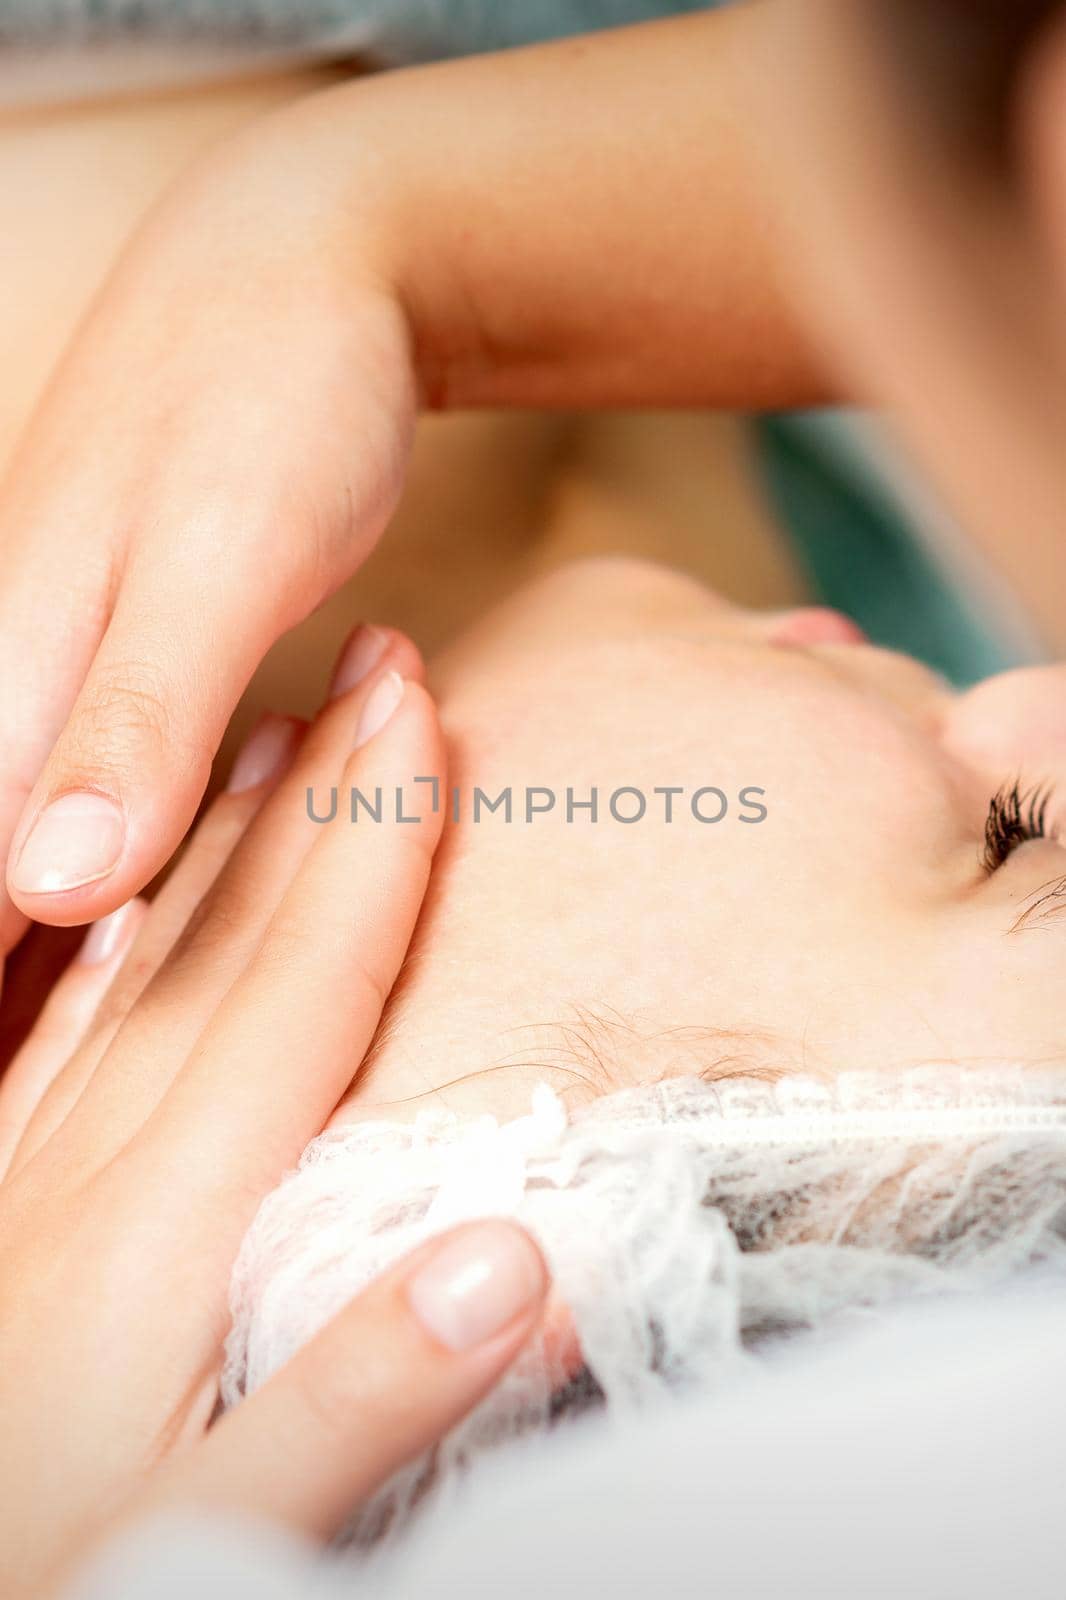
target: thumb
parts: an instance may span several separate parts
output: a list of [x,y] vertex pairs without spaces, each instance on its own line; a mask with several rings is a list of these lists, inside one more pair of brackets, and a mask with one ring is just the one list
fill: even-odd
[[328,1539],[397,1469],[434,1444],[485,1396],[525,1343],[541,1318],[550,1281],[541,1253],[526,1231],[504,1219],[471,1222],[427,1242],[361,1294],[259,1391],[222,1419],[197,1448],[176,1458],[163,1471],[135,1512],[192,1504],[213,1512],[271,1519],[312,1538]]
[[254,669],[285,625],[272,593],[254,595],[218,570],[212,594],[202,582],[183,583],[153,566],[136,579],[129,579],[64,727],[24,807],[11,844],[6,887],[15,905],[35,920],[63,925],[90,921],[123,903],[150,879],[178,845],[192,821],[209,778],[213,757],[230,715]]
[[[30,681],[47,676],[47,711],[29,716],[16,704],[0,728],[49,725],[50,754],[17,746],[21,767],[36,780],[16,824],[8,854],[7,887],[13,907],[37,921],[64,926],[99,919],[136,895],[172,855],[196,815],[224,729],[250,678],[274,642],[344,583],[372,548],[400,495],[414,407],[398,312],[377,302],[343,322],[326,316],[310,331],[299,321],[284,332],[289,384],[277,391],[269,352],[251,348],[242,324],[219,354],[213,383],[195,371],[165,369],[166,417],[179,418],[161,438],[159,417],[125,418],[138,476],[137,493],[109,481],[37,511],[37,521],[125,530],[121,560],[110,559],[104,636],[90,640],[78,621],[69,631],[78,648],[74,671],[53,672],[49,662],[63,653],[40,606],[23,608],[23,623],[42,629],[48,649],[32,640],[25,654]],[[109,442],[91,432],[75,445],[93,461]],[[127,386],[136,395],[151,392],[149,376],[137,372]],[[4,795],[0,791],[0,851],[4,844]],[[8,598],[0,573],[0,602]]]

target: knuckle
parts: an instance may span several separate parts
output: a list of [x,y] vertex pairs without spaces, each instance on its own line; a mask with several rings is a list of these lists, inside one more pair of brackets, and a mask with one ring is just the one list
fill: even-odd
[[[408,1363],[401,1372],[396,1361],[396,1335],[403,1334],[373,1284],[362,1296],[339,1314],[344,1321],[349,1349],[357,1347],[360,1360],[323,1359],[296,1361],[291,1370],[296,1389],[296,1399],[328,1447],[339,1448],[347,1453],[369,1440],[390,1440],[413,1433],[424,1401],[419,1385],[409,1388],[412,1371]],[[372,1329],[377,1336],[368,1339],[365,1334]]]
[[359,1385],[343,1364],[330,1364],[306,1361],[299,1363],[293,1373],[297,1403],[311,1422],[316,1432],[339,1445],[351,1435],[353,1418],[359,1409]]
[[106,752],[107,763],[125,770],[146,753],[166,753],[170,761],[202,771],[211,759],[205,742],[190,734],[177,718],[171,697],[161,684],[156,673],[141,665],[110,666],[92,677],[77,706],[67,738],[65,756],[90,769],[100,764],[100,751]]
[[143,669],[126,667],[109,671],[93,680],[82,709],[83,717],[97,735],[104,734],[119,741],[126,739],[140,741],[146,736],[163,741],[171,731],[171,714],[167,701],[150,674]]

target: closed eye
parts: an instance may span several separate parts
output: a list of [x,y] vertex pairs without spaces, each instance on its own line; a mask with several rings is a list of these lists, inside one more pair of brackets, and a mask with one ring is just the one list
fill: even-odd
[[1012,853],[1024,843],[1048,837],[1047,815],[1052,793],[1051,787],[1047,785],[1024,789],[1016,779],[1012,784],[1003,786],[992,798],[985,823],[982,867],[990,875],[1002,867]]

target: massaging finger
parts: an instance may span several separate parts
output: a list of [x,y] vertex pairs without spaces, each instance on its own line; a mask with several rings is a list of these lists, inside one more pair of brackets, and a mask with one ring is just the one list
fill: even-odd
[[152,901],[151,914],[138,937],[129,963],[120,974],[96,1022],[110,1037],[162,965],[203,904],[248,829],[291,766],[309,729],[305,720],[267,712],[260,718],[236,757],[224,792],[217,797],[197,826],[176,865]]
[[306,732],[306,724],[298,719],[265,714],[237,756],[225,793],[218,797],[195,830],[177,865],[153,901],[128,954],[87,1025],[84,1038],[48,1086],[25,1127],[12,1163],[12,1170],[20,1170],[49,1139],[77,1103],[111,1040],[206,898],[242,836],[289,768]]
[[398,1468],[438,1442],[492,1387],[532,1333],[542,1314],[549,1283],[546,1265],[533,1240],[517,1225],[500,1219],[469,1223],[429,1241],[361,1294],[259,1391],[220,1421],[202,1444],[173,1461],[141,1510],[193,1504],[217,1514],[238,1514],[275,1520],[315,1538],[329,1538]]
[[382,675],[399,669],[419,679],[424,669],[414,644],[391,629],[357,629],[342,656],[332,685],[333,697],[309,732],[294,763],[238,845],[209,894],[204,898],[166,962],[121,1026],[94,1077],[82,1109],[86,1155],[118,1148],[149,1116],[225,997],[257,951],[273,914],[322,829],[308,815],[307,790],[324,797],[339,780],[351,749],[364,702]]
[[275,799],[244,836],[209,893],[202,896],[137,1023],[146,1030],[153,1027],[156,1006],[183,1013],[185,1030],[201,1028],[230,984],[243,969],[319,830],[308,814],[307,791],[329,790],[345,761],[364,698],[373,686],[374,676],[388,669],[420,682],[425,665],[412,641],[393,630],[363,625],[353,632],[340,656],[330,688],[330,699],[310,730],[297,760],[286,773]]
[[[8,890],[19,909],[41,921],[64,925],[95,919],[137,893],[173,853],[194,819],[221,736],[250,677],[273,643],[344,582],[372,547],[398,499],[414,407],[404,321],[379,293],[368,297],[366,313],[343,312],[324,285],[309,297],[303,269],[316,257],[308,237],[296,232],[300,266],[219,295],[218,252],[230,248],[249,260],[247,176],[223,162],[214,181],[193,184],[185,205],[166,206],[134,245],[77,341],[30,445],[39,457],[42,429],[50,431],[50,479],[61,478],[68,457],[113,463],[63,521],[68,564],[75,529],[121,530],[125,544],[112,578],[103,637],[87,669],[79,634],[79,687],[18,823],[8,862]],[[194,312],[180,337],[159,310],[168,286]]]
[[126,572],[121,597],[66,723],[31,794],[13,840],[7,875],[8,891],[19,908],[37,920],[65,925],[91,920],[139,890],[174,851],[194,819],[229,715],[259,659],[281,630],[229,572],[205,570],[200,579],[184,574],[178,569],[137,584]]
[[[47,754],[64,721],[101,637],[110,600],[109,552],[80,542],[77,560],[72,562],[65,544],[52,538],[48,519],[29,525],[10,488],[0,500],[0,746],[3,750],[3,777],[0,786],[0,861],[6,861],[15,829]],[[0,881],[0,955],[10,950],[24,931],[28,921]]]
[[0,1179],[4,1176],[42,1099],[84,1041],[98,1009],[117,976],[150,910],[146,901],[136,899],[90,928],[77,955],[54,985],[26,1041],[9,1064],[0,1083]]
[[264,1193],[322,1127],[367,1052],[410,944],[442,826],[443,805],[434,808],[430,776],[442,793],[444,756],[435,707],[422,687],[387,671],[376,679],[362,707],[351,756],[337,787],[346,800],[352,790],[373,798],[381,790],[381,820],[352,822],[346,804],[319,833],[244,974],[233,986],[137,1144],[149,1169],[161,1159],[184,1163],[192,1190],[201,1185],[212,1213],[221,1188],[233,1185],[241,1195]]

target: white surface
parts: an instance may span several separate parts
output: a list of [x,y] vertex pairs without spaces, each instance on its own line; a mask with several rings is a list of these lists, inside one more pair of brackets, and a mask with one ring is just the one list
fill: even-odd
[[325,1574],[319,1561],[263,1532],[168,1526],[145,1531],[76,1589],[78,1600],[215,1600],[336,1600],[341,1595],[413,1600],[505,1595],[511,1600],[565,1596],[714,1596],[716,1600],[795,1597],[850,1600],[1059,1599],[1066,1590],[1062,1497],[1066,1482],[1066,1285],[1039,1276],[996,1296],[903,1308],[850,1336],[804,1342],[727,1396],[684,1406],[640,1423],[628,1418],[623,1434],[594,1425],[517,1450],[493,1487],[421,1529],[389,1563]]

